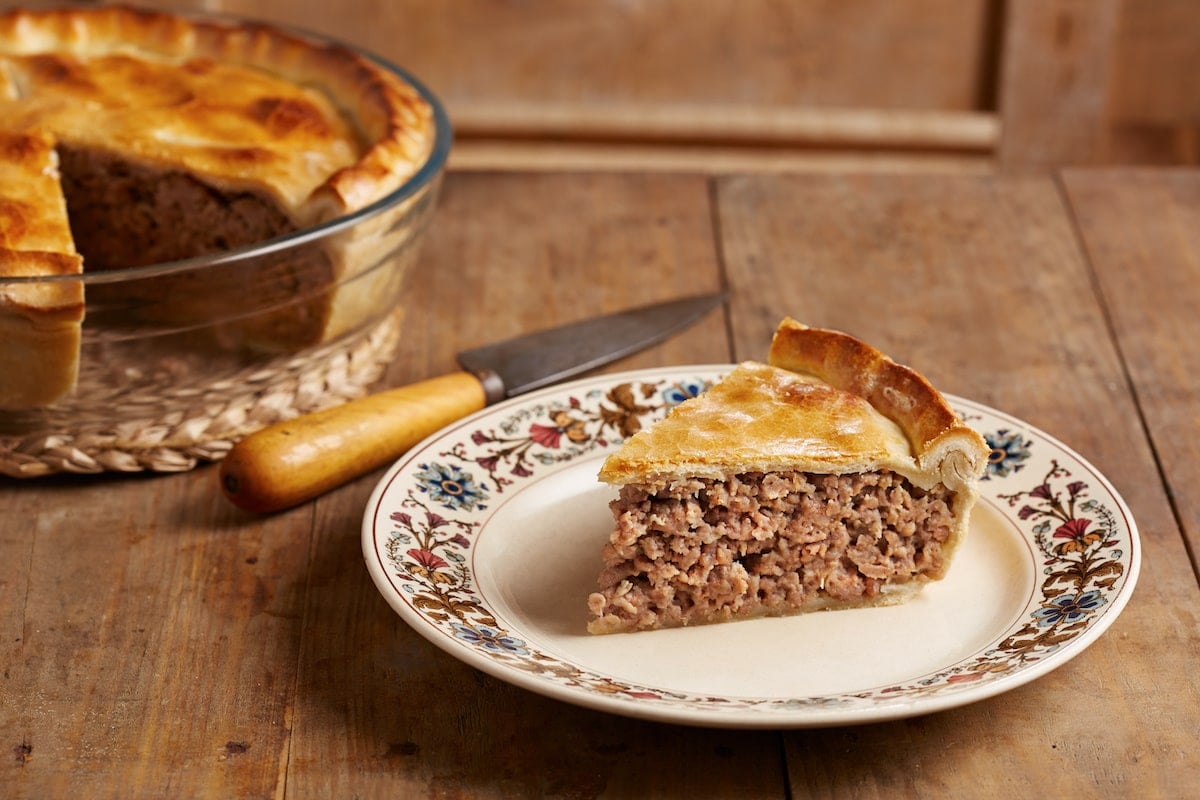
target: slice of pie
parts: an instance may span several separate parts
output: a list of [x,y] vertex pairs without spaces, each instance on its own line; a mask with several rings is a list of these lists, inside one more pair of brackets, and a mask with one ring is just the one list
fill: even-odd
[[811,328],[786,318],[775,333],[767,363],[744,362],[700,396],[680,404],[665,418],[631,437],[604,462],[599,478],[621,489],[610,505],[617,524],[603,551],[599,591],[589,596],[590,633],[605,633],[665,628],[826,609],[895,604],[913,596],[925,583],[942,578],[963,538],[989,451],[981,436],[963,423],[927,379],[848,334]]
[[[113,6],[42,11],[0,11],[0,130],[10,144],[0,154],[15,169],[27,168],[25,143],[37,140],[56,162],[23,186],[0,185],[0,218],[5,226],[26,213],[28,188],[45,199],[32,201],[42,214],[57,215],[58,243],[31,245],[10,232],[0,235],[0,278],[40,272],[50,276],[80,258],[87,273],[175,261],[238,248],[311,227],[368,206],[399,187],[429,159],[436,133],[431,104],[396,72],[344,46],[258,24],[208,20]],[[244,320],[222,340],[256,351],[285,352],[333,338],[362,324],[363,310],[394,276],[377,266],[381,253],[395,251],[391,228],[402,208],[351,231],[240,268],[133,282],[89,284],[88,292],[137,292],[119,300],[145,319],[188,327],[220,318]],[[24,299],[3,296],[0,305],[5,333],[0,348],[23,363],[42,363],[41,373],[0,370],[0,408],[48,403],[70,385],[79,357],[68,358],[67,337],[78,337],[79,317],[55,316],[55,337],[25,335],[45,317]],[[258,309],[276,307],[277,315],[255,315]],[[30,257],[35,250],[58,257]]]

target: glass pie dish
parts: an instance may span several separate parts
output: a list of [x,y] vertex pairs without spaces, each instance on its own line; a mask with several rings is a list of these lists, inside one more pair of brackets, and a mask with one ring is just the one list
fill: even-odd
[[0,297],[10,290],[55,289],[52,284],[82,284],[84,305],[76,389],[55,401],[30,408],[0,409],[0,474],[25,478],[65,472],[76,473],[188,470],[203,461],[220,459],[240,437],[272,423],[360,396],[380,377],[397,350],[407,274],[417,261],[422,240],[434,208],[452,138],[449,120],[437,97],[405,71],[363,52],[358,54],[409,84],[432,109],[433,141],[427,157],[402,184],[365,207],[312,226],[252,244],[165,263],[104,269],[79,275],[0,276]]

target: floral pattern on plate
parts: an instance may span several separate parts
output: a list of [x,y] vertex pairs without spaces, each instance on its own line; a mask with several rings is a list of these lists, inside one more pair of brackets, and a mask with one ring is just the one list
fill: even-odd
[[[663,415],[671,407],[703,391],[710,383],[700,379],[669,382],[620,382],[606,390],[592,389],[580,396],[571,392],[543,403],[520,404],[490,427],[476,427],[433,460],[416,463],[411,485],[389,517],[393,525],[385,544],[386,560],[413,604],[429,620],[449,626],[455,638],[512,662],[515,667],[539,673],[547,658],[497,626],[497,622],[477,595],[466,559],[481,513],[488,509],[492,496],[536,474],[539,466],[550,467],[571,461],[598,448],[604,448],[636,433],[648,421]],[[574,671],[568,668],[553,670],[556,674]]]
[[634,372],[579,381],[487,409],[434,437],[393,467],[377,488],[363,520],[364,554],[378,587],[406,620],[438,645],[491,673],[561,699],[644,717],[710,724],[799,726],[900,717],[965,703],[1011,689],[1065,662],[1097,638],[1119,614],[1135,583],[1139,559],[1136,528],[1123,502],[1098,472],[1061,443],[1015,419],[966,400],[950,398],[966,421],[982,433],[993,451],[980,491],[1010,522],[1038,561],[1039,583],[1011,626],[976,653],[915,678],[851,691],[790,697],[697,694],[661,685],[642,684],[598,671],[535,645],[523,631],[507,629],[477,585],[471,566],[472,550],[494,507],[528,482],[610,448],[720,378],[727,366]]

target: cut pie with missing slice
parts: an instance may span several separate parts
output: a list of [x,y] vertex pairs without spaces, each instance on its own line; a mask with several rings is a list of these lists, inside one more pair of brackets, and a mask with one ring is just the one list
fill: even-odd
[[[65,271],[92,273],[161,264],[229,251],[300,231],[366,208],[395,191],[428,161],[438,134],[433,109],[419,90],[396,71],[346,46],[258,23],[200,18],[108,5],[91,8],[0,11],[0,163],[0,198],[0,278],[20,278],[0,287],[0,368],[0,410],[47,406],[68,393],[76,379],[83,312],[82,282],[56,280]],[[379,268],[411,234],[410,226],[397,223],[415,197],[355,226],[302,247],[279,248],[225,267],[113,282],[93,281],[87,288],[89,326],[154,324],[181,330],[206,327],[216,319],[227,320],[213,334],[221,348],[252,353],[288,353],[342,336],[362,326],[381,296],[393,295],[397,272]],[[93,320],[92,301],[136,310],[136,319]],[[56,237],[36,240],[24,228],[35,217],[39,225],[55,224]],[[28,278],[50,277],[40,289]],[[76,294],[65,306],[62,291]]]
[[965,534],[989,451],[981,436],[960,420],[943,397],[923,376],[846,333],[810,328],[786,318],[775,333],[767,363],[744,362],[703,394],[678,406],[665,418],[630,438],[604,462],[599,478],[621,488],[611,505],[616,527],[604,549],[599,591],[589,596],[590,633],[607,633],[675,627],[818,610],[894,604],[910,598],[927,582],[941,579]]

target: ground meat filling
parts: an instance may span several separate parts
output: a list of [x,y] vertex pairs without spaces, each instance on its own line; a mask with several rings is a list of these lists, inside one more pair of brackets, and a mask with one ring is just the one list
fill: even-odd
[[[74,240],[89,273],[187,259],[260,242],[295,231],[296,225],[271,198],[250,192],[222,191],[185,172],[136,163],[98,149],[60,144],[57,149],[61,162],[62,184]],[[212,336],[221,350],[288,351],[319,342],[328,319],[335,274],[321,239],[308,246],[295,246],[254,258],[246,257],[223,264],[118,282],[88,285],[89,326],[114,330],[159,326],[168,331],[196,328]]]
[[796,472],[739,474],[726,480],[696,479],[643,486],[626,486],[611,504],[617,527],[603,553],[605,568],[599,579],[602,590],[589,598],[590,611],[614,629],[639,629],[694,624],[739,616],[778,615],[829,598],[841,601],[873,598],[885,582],[906,582],[919,575],[938,579],[944,571],[942,546],[952,531],[951,492],[942,485],[926,492],[894,472],[886,471],[845,475],[820,475]]
[[124,159],[91,149],[59,145],[57,149],[61,161],[64,190],[75,244],[85,258],[89,272],[161,263],[203,255],[263,241],[296,228],[274,204],[252,194],[219,192],[186,173],[132,164]]

